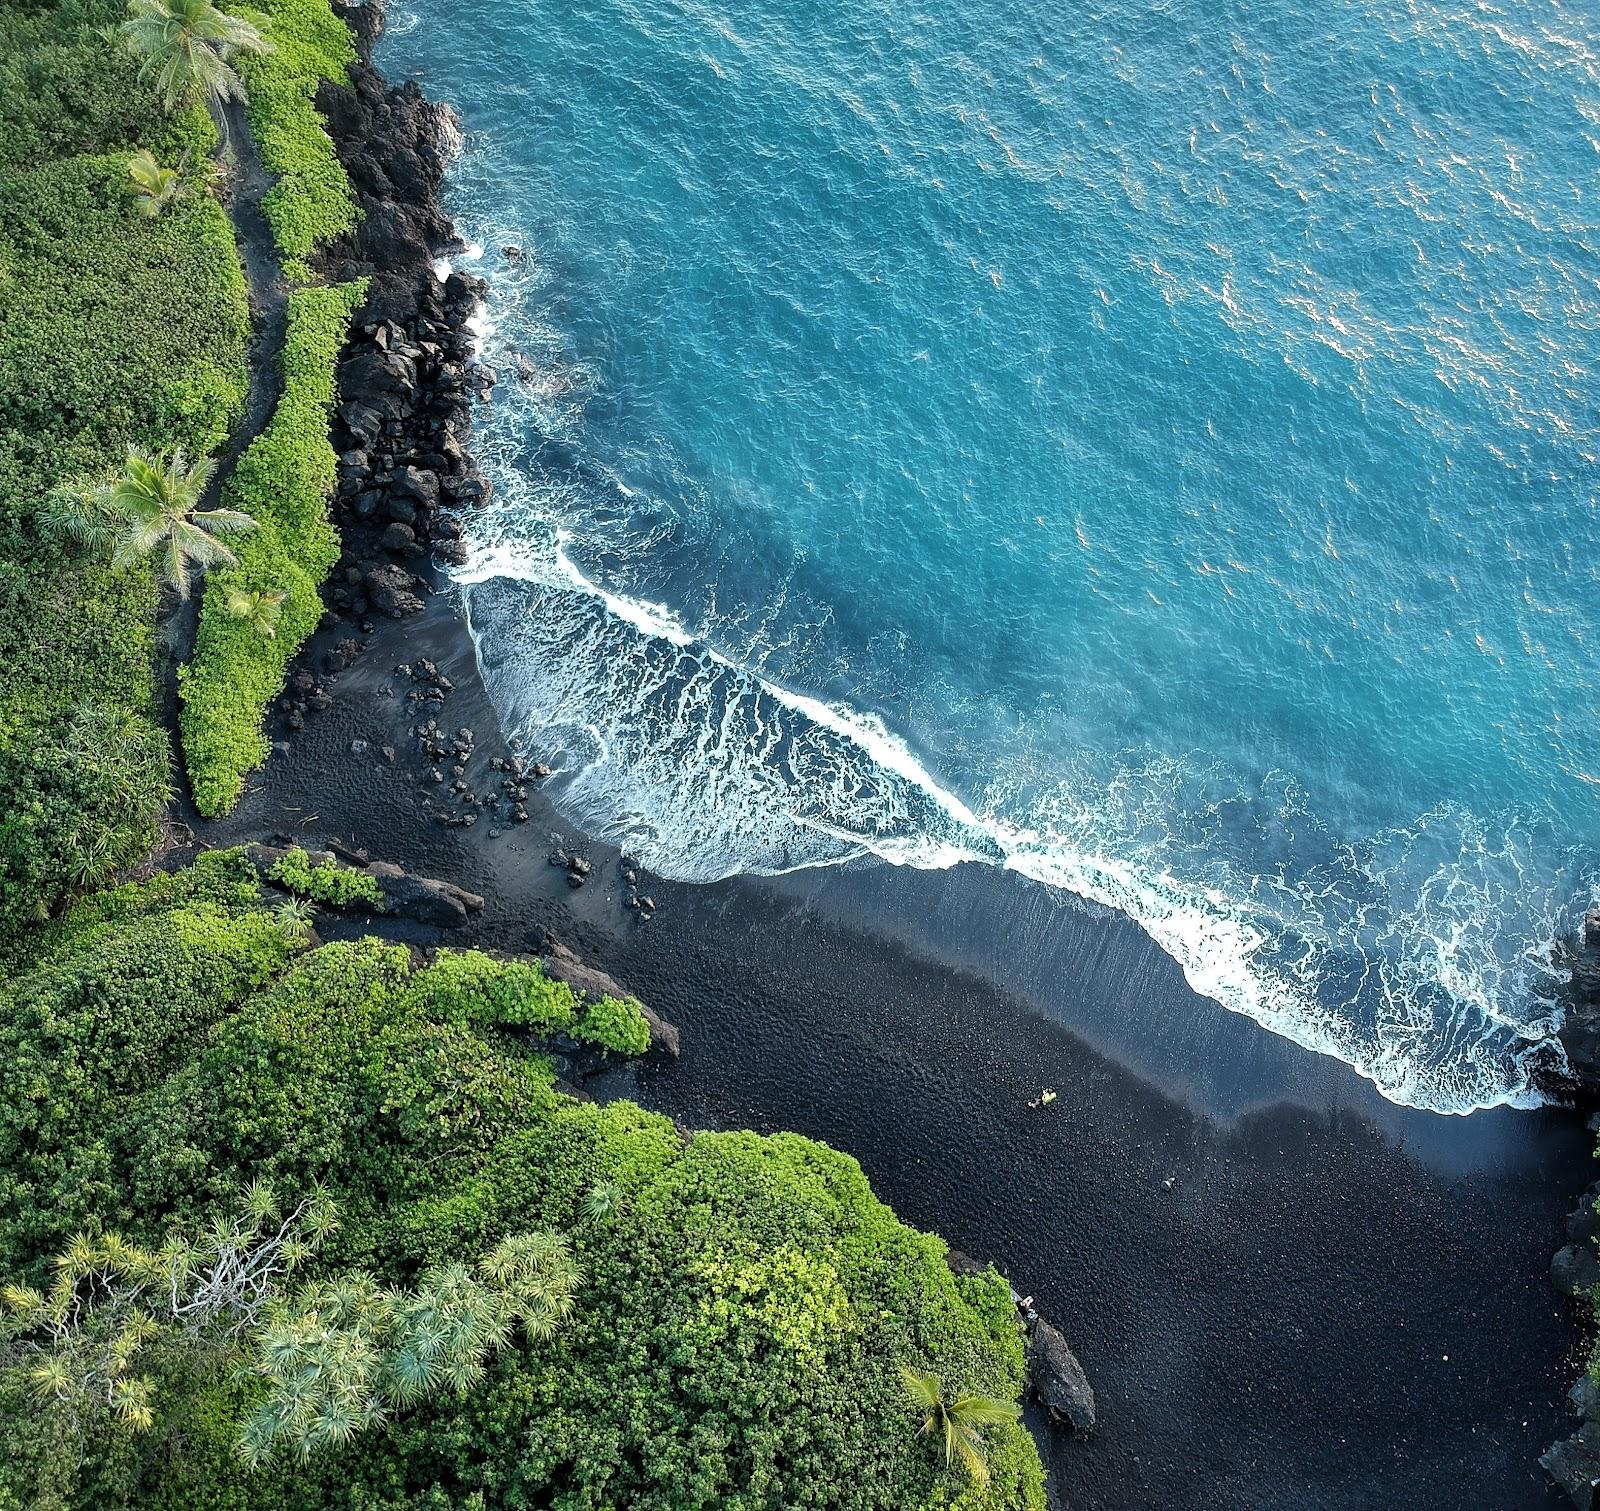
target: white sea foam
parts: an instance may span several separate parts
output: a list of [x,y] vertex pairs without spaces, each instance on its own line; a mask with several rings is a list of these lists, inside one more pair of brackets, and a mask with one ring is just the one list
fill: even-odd
[[776,873],[871,854],[897,865],[942,869],[966,860],[995,864],[1131,916],[1178,963],[1192,989],[1308,1048],[1343,1059],[1393,1100],[1445,1112],[1537,1103],[1521,1061],[1547,1039],[1549,1022],[1508,1022],[1461,957],[1452,960],[1450,931],[1426,938],[1438,957],[1430,971],[1390,949],[1364,963],[1379,1007],[1368,1023],[1319,997],[1329,951],[1354,941],[1328,937],[1317,900],[1298,896],[1297,939],[1285,945],[1286,908],[1265,909],[1249,902],[1249,885],[1207,886],[1116,850],[1118,836],[1091,853],[1048,830],[980,811],[937,779],[920,758],[876,717],[784,687],[701,641],[666,607],[598,586],[570,557],[571,535],[557,529],[545,542],[482,544],[459,574],[489,685],[511,726],[564,763],[557,799],[580,824],[633,850],[653,871],[703,882],[741,871]]
[[[1480,839],[1482,867],[1453,830],[1456,858],[1419,882],[1410,861],[1431,820],[1353,848],[1326,874],[1289,883],[1174,852],[1148,840],[1181,819],[1187,795],[1172,770],[1156,764],[1120,773],[1115,791],[1075,775],[1019,803],[1003,790],[964,797],[876,715],[794,689],[766,666],[771,647],[746,633],[729,642],[724,621],[687,622],[669,606],[607,584],[585,561],[647,559],[651,533],[637,528],[650,501],[598,468],[589,481],[530,474],[525,452],[527,431],[581,437],[585,384],[505,385],[481,420],[475,449],[500,490],[495,505],[473,520],[468,564],[456,571],[486,682],[507,727],[558,767],[554,798],[582,828],[626,847],[659,874],[702,883],[743,871],[773,874],[872,854],[892,864],[942,869],[967,860],[996,865],[1130,916],[1179,964],[1193,990],[1312,1050],[1339,1057],[1395,1101],[1448,1113],[1537,1102],[1525,1065],[1537,1054],[1553,1055],[1553,1016],[1534,1003],[1520,1019],[1503,1004],[1530,1001],[1539,949],[1507,962],[1484,920],[1506,912],[1505,886],[1519,884],[1516,847]],[[503,298],[477,328],[492,360],[514,348],[534,355],[542,374],[565,372],[558,337],[530,319],[516,292],[539,273],[534,257],[490,275]],[[1529,879],[1519,909],[1548,912],[1553,936],[1557,905]],[[526,240],[512,227],[484,226],[483,241]],[[596,478],[610,502],[596,510]],[[1375,931],[1368,910],[1390,921]]]

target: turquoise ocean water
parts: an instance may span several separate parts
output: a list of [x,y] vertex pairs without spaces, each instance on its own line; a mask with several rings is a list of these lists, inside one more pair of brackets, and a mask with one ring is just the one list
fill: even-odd
[[1600,794],[1600,11],[1538,0],[1103,4],[1082,10],[1030,0],[864,0],[846,7],[784,0],[402,0],[379,61],[457,105],[466,137],[450,190],[470,269],[490,280],[482,347],[502,378],[478,435],[498,499],[476,522],[463,591],[489,686],[505,722],[562,771],[551,791],[570,816],[674,878],[777,871],[869,854],[924,867],[970,858],[1010,867],[1138,919],[1199,990],[1275,1031],[1346,1060],[1394,1099],[1449,1112],[1531,1098],[1526,1069],[1553,1031],[1548,946],[1596,893]]

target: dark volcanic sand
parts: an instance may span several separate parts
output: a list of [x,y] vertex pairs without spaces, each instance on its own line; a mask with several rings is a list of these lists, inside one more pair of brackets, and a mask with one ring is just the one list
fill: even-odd
[[[853,1154],[902,1217],[999,1266],[1066,1332],[1098,1392],[1100,1434],[1054,1448],[1060,1486],[1070,1507],[1552,1507],[1560,1503],[1535,1461],[1550,1440],[1572,1429],[1562,1398],[1580,1367],[1578,1327],[1546,1277],[1566,1209],[1592,1177],[1588,1137],[1573,1114],[1500,1112],[1450,1119],[1394,1108],[1339,1063],[1300,1050],[1190,992],[1176,968],[1127,921],[1094,915],[1030,882],[974,866],[927,874],[868,865],[693,888],[648,880],[659,916],[643,925],[623,907],[614,852],[588,845],[596,876],[576,894],[547,860],[559,824],[543,805],[500,838],[429,822],[398,664],[430,655],[455,682],[440,724],[475,729],[474,789],[494,790],[486,758],[503,750],[453,604],[441,596],[418,619],[380,626],[364,659],[334,682],[335,704],[267,764],[233,818],[196,829],[212,845],[284,831],[346,842],[485,894],[490,903],[471,941],[514,950],[545,926],[646,998],[684,1030],[683,1060],[633,1071],[632,1096],[695,1125],[799,1129]],[[1047,1084],[1061,1093],[1048,1109],[1025,1105]],[[312,665],[336,636],[324,632],[311,646]]]

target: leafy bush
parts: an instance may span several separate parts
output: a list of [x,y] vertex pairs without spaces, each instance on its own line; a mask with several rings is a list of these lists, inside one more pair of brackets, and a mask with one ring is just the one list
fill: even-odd
[[572,1031],[573,1037],[581,1041],[591,1042],[621,1055],[642,1055],[648,1051],[651,1041],[650,1031],[639,1004],[632,998],[621,999],[607,996],[586,1007]]
[[[260,729],[267,707],[283,688],[287,663],[316,626],[323,610],[318,587],[338,557],[339,544],[325,507],[335,479],[336,458],[328,438],[328,414],[334,399],[334,369],[350,313],[364,296],[365,284],[300,289],[291,294],[284,357],[284,391],[271,421],[240,458],[226,489],[226,504],[253,516],[259,528],[237,542],[237,564],[214,573],[207,579],[193,659],[181,674],[180,732],[195,805],[209,817],[228,811],[237,802],[245,774],[263,760],[270,749]],[[282,591],[285,595],[275,635],[269,639],[227,609],[229,587],[251,592]]]
[[359,900],[377,906],[382,903],[383,893],[376,879],[365,872],[326,861],[312,866],[308,853],[303,848],[295,847],[271,868],[270,877],[297,895],[334,906],[346,906]]
[[239,60],[249,91],[249,115],[265,166],[278,178],[261,204],[290,279],[308,283],[313,276],[307,260],[314,251],[355,225],[358,211],[348,180],[314,101],[320,80],[346,82],[348,66],[356,57],[348,28],[332,12],[326,0],[260,0],[254,8],[267,16],[266,32],[275,50],[266,56]]
[[543,1037],[569,1029],[578,1014],[578,999],[567,984],[548,978],[535,961],[500,961],[480,951],[440,949],[431,965],[413,974],[406,993],[407,1006],[445,1022],[471,1026],[523,1028]]
[[907,1397],[900,1366],[932,1373],[951,1397],[975,1393],[1016,1400],[1023,1356],[1007,1287],[997,1275],[953,1276],[940,1240],[909,1230],[875,1199],[855,1161],[795,1135],[683,1134],[668,1120],[627,1103],[583,1104],[555,1093],[547,1067],[498,1026],[573,1009],[531,965],[463,950],[415,970],[405,949],[370,940],[293,954],[224,856],[186,892],[174,878],[122,892],[40,932],[55,943],[44,962],[1,994],[0,1274],[38,1279],[69,1228],[95,1214],[139,1245],[229,1218],[240,1186],[269,1175],[287,1204],[325,1186],[343,1223],[305,1266],[309,1285],[359,1270],[395,1296],[518,1233],[559,1234],[584,1278],[564,1327],[536,1346],[508,1343],[464,1394],[444,1393],[301,1464],[247,1471],[233,1451],[237,1425],[261,1400],[227,1378],[180,1399],[158,1393],[150,1432],[120,1435],[109,1422],[80,1442],[0,1378],[0,1506],[254,1508],[510,1506],[704,1508],[1040,1508],[1042,1470],[1027,1433],[1003,1418],[981,1431],[988,1486],[948,1468]]
[[95,1217],[115,1225],[128,1213],[127,1196],[109,1176],[104,1116],[130,1095],[156,1084],[185,1059],[205,1029],[250,991],[271,979],[287,960],[289,948],[267,913],[253,911],[234,916],[207,904],[198,904],[86,932],[72,950],[58,955],[0,992],[0,1254],[42,1242],[54,1246]]
[[124,707],[83,705],[70,712],[63,726],[0,749],[0,790],[13,795],[0,823],[0,928],[16,926],[64,888],[88,888],[138,859],[155,840],[154,813],[171,797],[167,740],[147,719]]

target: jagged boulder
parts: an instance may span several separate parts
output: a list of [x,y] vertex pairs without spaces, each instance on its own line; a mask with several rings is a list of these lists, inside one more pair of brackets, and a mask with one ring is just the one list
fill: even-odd
[[387,563],[368,569],[363,580],[367,599],[373,608],[391,618],[399,619],[421,611],[425,605],[415,590],[417,580],[399,564]]
[[1586,1422],[1576,1434],[1552,1446],[1540,1459],[1540,1463],[1567,1494],[1578,1511],[1595,1511],[1600,1501],[1600,1423]]
[[1028,1354],[1029,1385],[1053,1422],[1071,1427],[1077,1433],[1090,1433],[1096,1425],[1095,1398],[1087,1376],[1060,1332],[1041,1317],[1034,1323]]
[[1600,1235],[1600,1207],[1596,1207],[1600,1199],[1600,1181],[1578,1197],[1573,1208],[1566,1221],[1566,1230],[1569,1241],[1574,1244],[1593,1244]]
[[1586,1294],[1600,1282],[1600,1253],[1592,1242],[1586,1240],[1580,1243],[1569,1244],[1558,1252],[1551,1263],[1551,1279],[1556,1288],[1569,1296],[1575,1297]]
[[368,864],[365,871],[377,881],[384,895],[379,910],[383,915],[403,917],[438,927],[457,928],[464,926],[471,914],[483,911],[484,898],[446,881],[412,875],[393,863],[379,861]]

